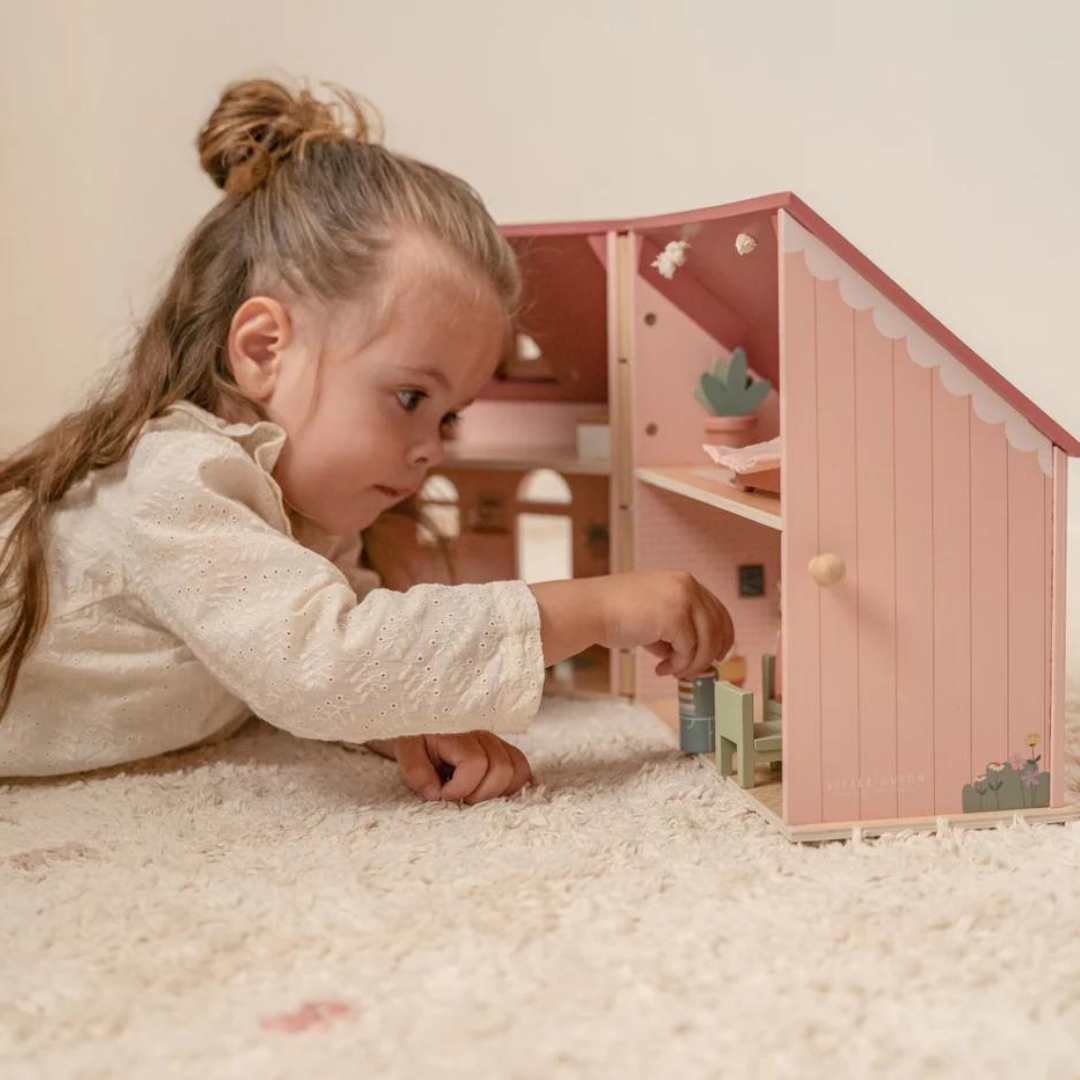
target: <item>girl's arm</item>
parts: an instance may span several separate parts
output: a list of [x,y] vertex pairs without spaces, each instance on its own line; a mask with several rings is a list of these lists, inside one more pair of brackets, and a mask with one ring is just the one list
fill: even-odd
[[603,641],[605,636],[603,615],[604,583],[608,578],[588,578],[575,580],[545,582],[529,586],[539,608],[542,644],[545,665],[549,666]]
[[183,642],[226,689],[267,721],[303,737],[358,742],[410,734],[524,730],[539,706],[544,677],[540,611],[533,595],[522,581],[458,586],[420,585],[404,593],[375,588],[361,603],[343,575],[329,561],[290,539],[278,488],[240,446],[209,433],[161,430],[144,433],[132,452],[115,506],[115,536],[129,591],[142,602],[149,616]]

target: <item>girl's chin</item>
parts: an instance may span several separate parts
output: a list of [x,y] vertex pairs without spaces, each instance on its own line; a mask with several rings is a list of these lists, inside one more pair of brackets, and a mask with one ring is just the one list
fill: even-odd
[[347,514],[331,514],[321,515],[317,518],[308,518],[320,531],[332,536],[344,536],[360,532],[372,525],[377,519],[385,507],[366,507]]

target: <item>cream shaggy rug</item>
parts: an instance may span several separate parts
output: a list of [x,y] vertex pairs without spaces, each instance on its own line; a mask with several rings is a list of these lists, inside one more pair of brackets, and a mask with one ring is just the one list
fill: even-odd
[[367,753],[300,741],[253,723],[227,743],[89,780],[15,783],[0,788],[0,1074],[4,1077],[492,1077],[1076,1077],[1080,1066],[1080,826],[1017,827],[796,848],[744,809],[705,760],[680,757],[669,732],[636,706],[548,701],[523,744],[541,784],[517,797],[472,808],[422,804],[401,787],[392,764]]

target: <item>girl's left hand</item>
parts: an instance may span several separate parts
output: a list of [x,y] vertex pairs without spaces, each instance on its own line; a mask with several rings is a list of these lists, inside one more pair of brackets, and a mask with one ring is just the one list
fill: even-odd
[[533,780],[529,763],[521,751],[488,731],[478,730],[465,734],[410,736],[387,740],[373,740],[364,744],[376,752],[399,762],[405,784],[428,801],[458,801],[470,805],[501,796],[514,794]]

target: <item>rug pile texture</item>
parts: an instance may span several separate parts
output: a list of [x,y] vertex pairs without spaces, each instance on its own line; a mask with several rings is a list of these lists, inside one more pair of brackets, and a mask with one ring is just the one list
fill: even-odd
[[[421,802],[401,785],[394,765],[365,751],[297,740],[254,721],[225,743],[90,778],[0,784],[0,1076],[20,1077],[685,1077],[1080,1077],[1080,824],[954,831],[795,847],[748,810],[705,759],[680,756],[671,733],[643,709],[627,704],[547,701],[529,733],[519,737],[539,782],[516,797],[469,808]],[[1070,785],[1076,790],[1076,740],[1071,738]]]

